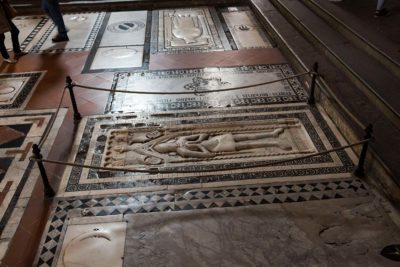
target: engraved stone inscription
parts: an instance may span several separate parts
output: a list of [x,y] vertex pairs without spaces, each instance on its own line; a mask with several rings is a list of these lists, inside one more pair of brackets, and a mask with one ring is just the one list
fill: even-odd
[[[155,12],[156,17],[158,13],[158,21],[155,21],[153,25],[153,32],[159,36],[153,39],[153,45],[158,46],[153,48],[159,52],[172,52],[174,53],[180,51],[205,51],[216,50],[214,51],[230,49],[230,47],[221,25],[215,14],[215,10],[210,8],[192,8],[188,9],[176,9],[162,10]],[[210,10],[214,12],[213,14]]]
[[224,18],[235,42],[238,48],[239,49],[258,48],[262,47],[266,48],[268,47],[272,47],[261,27],[258,23],[254,18],[254,14],[249,10],[242,10],[240,11],[237,10],[233,11],[221,12]]
[[179,47],[202,46],[212,46],[214,45],[207,22],[205,20],[205,16],[201,10],[196,11],[194,10],[178,10],[174,12],[168,12],[164,18],[165,24],[165,33],[167,37],[166,42],[166,47]]
[[234,126],[228,125],[224,127],[212,125],[205,127],[193,127],[189,129],[173,128],[133,129],[127,128],[110,131],[108,137],[103,159],[102,166],[109,167],[126,167],[160,165],[165,164],[171,165],[188,162],[227,160],[233,160],[243,158],[280,158],[290,155],[302,153],[311,153],[315,150],[304,128],[297,119],[281,119],[253,125],[239,124]]

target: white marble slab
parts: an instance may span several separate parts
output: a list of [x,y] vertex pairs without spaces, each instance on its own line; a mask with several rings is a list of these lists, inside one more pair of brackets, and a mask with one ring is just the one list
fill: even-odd
[[271,43],[267,39],[263,30],[254,18],[254,14],[249,10],[245,11],[230,11],[233,10],[229,8],[227,12],[221,12],[229,29],[238,48],[238,49],[257,48],[265,48],[272,47]]
[[91,70],[102,69],[106,70],[109,69],[121,69],[128,68],[141,67],[143,59],[143,46],[116,46],[114,47],[102,47],[98,48],[90,68]]
[[69,42],[52,43],[52,39],[57,33],[57,28],[50,19],[43,28],[34,39],[29,47],[34,52],[46,52],[77,51],[90,49],[98,32],[101,23],[104,17],[105,13],[80,13],[76,14],[71,14],[63,16],[66,27],[68,31]]
[[68,225],[60,255],[57,262],[57,267],[82,266],[111,267],[115,267],[122,266],[124,250],[126,230],[126,222],[114,222],[110,223],[82,224]]
[[148,11],[130,11],[128,12],[114,12],[110,14],[109,20],[107,26],[103,35],[99,47],[111,46],[121,46],[142,45],[144,44],[145,34],[147,15]]

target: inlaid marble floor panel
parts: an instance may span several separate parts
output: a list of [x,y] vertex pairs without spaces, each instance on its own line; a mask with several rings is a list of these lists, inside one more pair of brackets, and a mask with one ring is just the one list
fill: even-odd
[[[95,245],[100,249],[104,249],[102,239],[107,238],[111,242],[119,243],[121,238],[125,239],[124,246],[123,266],[244,266],[263,265],[267,262],[273,266],[286,266],[335,265],[344,261],[353,266],[396,266],[378,254],[381,248],[388,244],[393,243],[400,237],[399,231],[361,181],[353,178],[339,179],[332,179],[327,180],[277,183],[215,188],[194,188],[190,190],[171,190],[142,194],[114,195],[91,197],[87,196],[57,199],[45,230],[34,266],[62,266],[62,261],[84,255],[81,262],[90,262],[97,255],[91,253]],[[78,250],[66,251],[81,240],[87,245]],[[77,237],[70,241],[72,236]]]
[[24,73],[0,74],[0,111],[10,109],[20,109],[24,108],[34,91],[36,87],[39,83],[45,72],[28,72]]
[[39,142],[46,131],[51,130],[42,150],[43,155],[46,156],[49,152],[57,133],[67,111],[63,109],[59,112],[52,129],[48,129],[50,120],[55,116],[54,110],[27,111],[4,111],[0,116],[0,200],[0,259],[2,259],[10,241],[14,235],[29,199],[30,199],[33,188],[39,176],[39,171],[32,161],[28,160],[31,154],[32,145]]
[[61,255],[60,259],[57,263],[57,267],[77,266],[116,267],[122,266],[124,255],[124,248],[126,228],[126,222],[118,222],[96,223],[92,224],[88,223],[87,217],[82,219],[80,225],[78,220],[75,219],[73,223],[68,226],[61,251]]
[[[25,50],[30,43],[39,31],[41,30],[48,20],[48,18],[44,16],[19,16],[15,18],[14,17],[13,22],[17,27],[20,31],[19,36],[20,45],[22,50]],[[11,52],[12,48],[12,44],[10,32],[6,32],[5,45]]]
[[229,7],[220,10],[225,21],[227,27],[232,37],[236,47],[240,50],[243,49],[255,48],[266,47],[272,47],[271,43],[268,39],[265,31],[257,21],[255,16],[249,7],[245,6],[246,7]]
[[[150,29],[150,25],[146,26],[149,20],[147,11],[130,11],[128,12],[117,12],[107,13],[102,26],[83,70],[83,73],[87,73],[123,70],[130,70],[145,67],[143,61],[146,61],[144,57],[148,58],[148,49],[145,49],[145,44],[148,48],[149,43],[146,44],[146,33],[149,40]],[[146,56],[142,53],[146,50]]]
[[68,30],[69,42],[53,43],[51,39],[57,34],[57,29],[54,23],[49,19],[40,31],[35,36],[30,44],[27,48],[30,52],[39,53],[49,53],[72,52],[77,51],[90,50],[93,44],[106,13],[103,12],[99,13],[85,13],[67,14],[63,15],[65,24]]
[[[262,106],[258,107],[198,110],[169,113],[153,113],[111,115],[87,117],[81,122],[69,161],[79,164],[125,169],[129,171],[99,171],[77,167],[68,167],[65,172],[58,196],[91,195],[118,192],[127,192],[161,190],[169,188],[189,188],[200,185],[204,187],[231,184],[245,184],[279,180],[314,179],[328,177],[348,177],[353,169],[354,155],[349,151],[341,151],[321,156],[265,167],[257,167],[258,164],[295,157],[325,150],[347,144],[330,122],[319,111],[304,104]],[[179,143],[183,149],[172,150],[171,146]],[[134,170],[152,170],[156,173],[139,173]],[[212,145],[217,140],[222,145],[217,147]],[[161,172],[172,170],[173,174]]]
[[[303,101],[307,100],[305,91],[297,79],[290,79],[269,84],[256,86],[251,85],[263,83],[276,80],[294,75],[288,64],[247,66],[227,68],[215,68],[153,71],[129,73],[118,73],[115,77],[113,89],[125,91],[166,92],[164,95],[118,93],[111,93],[105,113],[124,112],[157,111],[163,111],[215,107],[238,106],[245,106],[261,104]],[[195,93],[201,91],[235,88],[242,86],[250,86],[249,88],[231,91],[212,93]],[[186,94],[180,94],[176,92],[186,92]],[[168,92],[175,92],[174,96]]]
[[152,12],[152,28],[151,53],[182,53],[216,51],[231,50],[231,47],[223,29],[216,10],[212,7],[195,7],[193,8],[172,9],[162,10],[156,10]]
[[143,46],[120,46],[118,47],[102,47],[98,48],[95,56],[92,62],[90,69],[93,70],[105,71],[115,69],[119,70],[126,69],[137,68],[142,66],[143,54]]

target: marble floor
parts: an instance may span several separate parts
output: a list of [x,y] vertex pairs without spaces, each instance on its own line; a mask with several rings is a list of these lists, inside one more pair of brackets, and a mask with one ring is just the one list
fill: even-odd
[[[312,155],[349,144],[320,106],[307,105],[308,86],[292,76],[296,74],[248,6],[205,6],[159,10],[127,10],[119,12],[84,12],[64,15],[71,41],[54,45],[50,42],[56,28],[47,17],[16,17],[15,22],[21,28],[21,45],[30,53],[14,65],[1,64],[0,87],[0,257],[2,266],[241,266],[396,266],[396,262],[379,255],[383,247],[400,242],[396,213],[374,188],[352,174],[357,161],[356,153],[350,148],[316,156]],[[38,168],[30,158],[30,149],[34,143],[42,143],[43,158],[76,164],[72,166],[44,163],[50,182],[57,193],[55,199],[45,199]],[[68,94],[64,95],[65,77],[70,75],[75,83],[74,92],[82,119],[76,122]],[[104,91],[87,90],[79,85],[108,89]]]

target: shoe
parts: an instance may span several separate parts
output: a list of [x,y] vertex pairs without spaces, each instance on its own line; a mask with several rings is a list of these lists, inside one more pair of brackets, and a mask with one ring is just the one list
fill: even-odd
[[52,42],[56,43],[59,42],[65,42],[69,41],[69,39],[67,35],[63,35],[57,34],[56,36],[52,38]]
[[375,18],[385,16],[389,13],[385,8],[384,8],[380,10],[376,10],[374,16]]
[[21,52],[14,53],[14,57],[17,59],[18,59],[28,54],[28,52],[23,51],[19,51]]
[[7,58],[3,58],[4,61],[10,64],[14,64],[18,62],[18,60],[13,59],[9,58],[5,59]]

